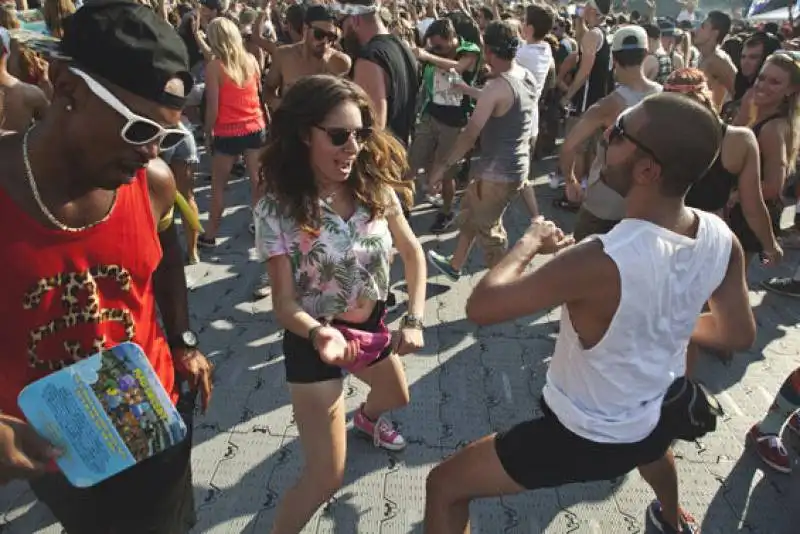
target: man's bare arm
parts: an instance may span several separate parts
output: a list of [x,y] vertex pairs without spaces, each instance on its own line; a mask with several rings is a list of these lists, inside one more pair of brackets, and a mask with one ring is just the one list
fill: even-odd
[[371,99],[376,115],[376,125],[381,128],[385,128],[387,119],[388,111],[386,88],[386,75],[383,69],[373,62],[365,59],[357,59],[355,63],[353,81],[363,89]]
[[565,179],[574,178],[574,165],[578,156],[577,149],[600,130],[603,130],[613,124],[620,112],[622,107],[617,97],[613,94],[605,97],[590,107],[581,117],[577,124],[571,129],[562,146],[559,160],[560,170]]
[[583,37],[580,44],[580,50],[581,58],[577,73],[575,75],[564,98],[568,100],[573,98],[581,88],[587,80],[593,67],[596,58],[596,54],[600,43],[601,35],[594,31],[587,31]]
[[586,241],[565,249],[537,269],[525,274],[525,270],[538,251],[518,242],[500,262],[486,274],[476,287],[468,300],[466,311],[468,319],[480,325],[491,325],[537,313],[565,303],[573,303],[593,298],[619,282],[619,273],[615,263],[605,253],[600,241]]
[[756,332],[756,325],[749,300],[745,274],[744,253],[737,237],[733,236],[731,255],[727,271],[722,283],[714,292],[709,301],[710,312],[701,314],[695,327],[691,340],[696,344],[724,351],[737,350],[745,350],[751,347],[755,340]]

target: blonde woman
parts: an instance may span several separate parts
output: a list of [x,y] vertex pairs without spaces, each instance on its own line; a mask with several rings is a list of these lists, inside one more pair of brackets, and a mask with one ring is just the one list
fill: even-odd
[[51,36],[59,39],[63,37],[63,22],[66,17],[74,13],[76,10],[72,0],[45,0],[43,7],[43,16],[47,29]]
[[224,191],[234,163],[243,154],[251,183],[251,201],[256,202],[259,173],[259,150],[264,143],[268,116],[261,97],[261,70],[256,58],[246,51],[240,31],[236,24],[227,18],[219,17],[210,22],[207,29],[208,44],[213,56],[206,68],[206,111],[205,122],[212,152],[212,197],[209,221],[205,234],[199,237],[198,244],[205,247],[215,247],[217,234],[224,207]]
[[[751,108],[739,113],[751,115],[747,123],[757,138],[761,157],[761,184],[763,197],[772,219],[773,231],[777,233],[783,208],[781,195],[789,175],[793,172],[800,141],[798,99],[800,88],[800,54],[778,51],[767,58],[750,92]],[[741,206],[738,202],[730,209],[729,224],[743,246],[747,260],[764,251],[762,245],[745,220]]]

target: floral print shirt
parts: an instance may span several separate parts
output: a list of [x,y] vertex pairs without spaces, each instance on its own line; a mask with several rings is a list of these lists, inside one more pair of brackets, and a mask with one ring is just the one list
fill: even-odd
[[[294,220],[287,216],[275,197],[267,195],[255,207],[256,245],[262,259],[288,254],[291,263],[297,296],[302,309],[315,318],[333,317],[357,306],[358,302],[366,300],[385,300],[389,291],[390,255],[393,244],[386,217],[380,217],[370,221],[370,212],[364,205],[357,205],[354,214],[346,221],[321,200],[321,224],[318,236],[300,229]],[[395,208],[400,211],[399,200],[392,190],[391,194]]]

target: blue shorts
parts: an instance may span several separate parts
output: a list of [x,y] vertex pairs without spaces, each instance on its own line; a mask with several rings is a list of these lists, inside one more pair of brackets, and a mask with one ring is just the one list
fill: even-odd
[[185,125],[181,123],[180,128],[186,131],[186,135],[184,139],[181,143],[170,149],[162,152],[160,156],[166,163],[170,164],[173,160],[183,162],[189,164],[199,164],[199,158],[197,145],[193,135]]

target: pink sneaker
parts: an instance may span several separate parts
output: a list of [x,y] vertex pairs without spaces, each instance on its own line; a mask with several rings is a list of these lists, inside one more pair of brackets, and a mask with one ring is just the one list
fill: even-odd
[[800,437],[800,412],[796,412],[788,419],[787,427],[799,437]]
[[384,448],[393,451],[400,451],[406,447],[406,443],[403,437],[398,433],[387,419],[383,416],[379,417],[377,421],[373,421],[363,414],[363,405],[355,415],[353,422],[356,429],[369,436],[372,437],[375,446]]
[[753,442],[756,452],[763,461],[768,465],[779,472],[787,474],[791,472],[791,466],[788,453],[783,444],[781,437],[774,434],[764,434],[760,432],[758,425],[754,425],[748,433],[748,438]]

